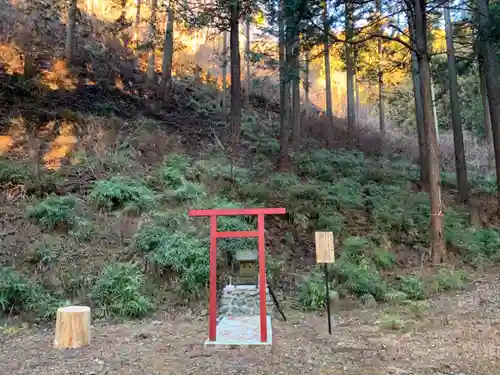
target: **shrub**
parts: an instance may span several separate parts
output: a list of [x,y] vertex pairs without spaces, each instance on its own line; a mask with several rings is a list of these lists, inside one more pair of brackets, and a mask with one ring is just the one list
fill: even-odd
[[395,254],[392,253],[381,249],[375,249],[372,254],[372,258],[373,262],[379,269],[386,270],[394,268],[396,264],[396,258]]
[[387,292],[388,288],[379,271],[371,266],[365,259],[358,264],[354,263],[342,258],[334,264],[334,274],[337,278],[340,284],[350,293],[359,297],[368,294],[372,295],[377,301],[383,301]]
[[188,298],[200,295],[202,291],[206,286],[208,282],[209,272],[209,245],[207,240],[203,241],[197,238],[193,233],[178,231],[171,232],[166,228],[159,225],[154,225],[141,229],[135,236],[135,245],[137,249],[145,253],[146,257],[163,268],[166,272],[172,272],[179,280],[179,291],[182,296]]
[[433,281],[437,287],[437,292],[443,292],[463,289],[468,279],[467,275],[462,271],[450,269],[442,269],[438,271],[438,272]]
[[171,192],[167,194],[175,199],[180,202],[190,202],[197,201],[207,196],[204,186],[198,183],[183,181],[180,186]]
[[421,277],[413,276],[404,276],[400,278],[400,282],[398,286],[400,291],[404,292],[408,297],[409,299],[414,300],[423,300],[426,296],[424,283]]
[[475,265],[485,262],[496,262],[500,261],[500,229],[492,228],[479,229],[469,228],[465,230],[451,231],[449,233],[449,239],[452,244],[461,254],[468,263]]
[[183,155],[177,154],[170,154],[165,157],[164,165],[160,168],[159,172],[161,180],[169,187],[173,189],[179,188],[183,184],[185,180],[185,176],[189,170],[191,165],[192,161]]
[[331,185],[327,186],[328,199],[328,203],[336,206],[339,210],[351,208],[354,209],[363,207],[363,201],[362,188],[360,184],[356,181],[348,178],[344,178]]
[[74,226],[80,219],[76,214],[77,202],[74,196],[50,196],[27,207],[27,212],[29,217],[39,224],[50,230],[62,227],[68,229]]
[[157,201],[157,198],[152,190],[141,183],[119,176],[115,176],[108,180],[102,180],[95,182],[94,187],[90,195],[90,200],[97,205],[98,208],[105,209],[111,211],[121,209],[127,212],[133,212],[138,213],[152,209]]
[[93,289],[92,294],[93,299],[103,316],[130,318],[134,318],[143,316],[151,310],[153,305],[149,297],[144,293],[145,280],[144,276],[136,266],[128,263],[114,263],[106,266],[100,275]]
[[320,231],[322,230],[327,231],[331,231],[337,237],[341,235],[345,228],[346,218],[340,213],[336,209],[326,208],[320,213],[315,225],[315,229]]
[[325,282],[323,278],[320,273],[314,272],[303,280],[299,285],[298,296],[302,307],[306,310],[316,310],[321,308],[325,306],[325,301],[326,287]]
[[356,264],[360,264],[365,258],[365,253],[369,253],[375,246],[368,238],[359,236],[351,236],[344,240],[341,247],[341,256],[343,260],[347,260],[352,263]]
[[0,183],[9,183],[16,184],[31,185],[36,178],[32,170],[24,166],[18,165],[8,160],[4,159],[0,159]]
[[40,285],[33,282],[22,277],[13,269],[9,267],[0,267],[0,312],[7,314],[16,314],[32,312],[42,320],[47,321],[53,319],[58,308],[70,303],[55,297],[42,289]]

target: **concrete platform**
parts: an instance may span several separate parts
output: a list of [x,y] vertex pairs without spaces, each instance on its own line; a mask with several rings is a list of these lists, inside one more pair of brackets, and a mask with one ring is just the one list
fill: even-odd
[[223,317],[218,321],[216,333],[216,341],[206,341],[205,345],[247,346],[252,345],[272,345],[272,330],[271,317],[267,315],[267,342],[261,342],[260,337],[260,316],[256,315],[251,316],[245,316]]

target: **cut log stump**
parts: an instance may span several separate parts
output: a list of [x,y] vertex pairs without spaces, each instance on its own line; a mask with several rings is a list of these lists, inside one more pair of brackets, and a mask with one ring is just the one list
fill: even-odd
[[84,306],[69,306],[67,307],[62,307],[57,310],[56,325],[55,338],[53,344],[54,348],[62,349],[67,348],[79,348],[90,344],[91,311],[90,307]]

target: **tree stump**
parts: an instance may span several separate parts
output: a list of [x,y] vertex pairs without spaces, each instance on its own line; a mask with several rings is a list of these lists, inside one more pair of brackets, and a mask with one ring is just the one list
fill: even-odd
[[69,306],[60,308],[57,311],[55,338],[53,344],[54,348],[62,349],[67,348],[79,348],[89,345],[90,341],[91,311],[89,307],[85,306]]

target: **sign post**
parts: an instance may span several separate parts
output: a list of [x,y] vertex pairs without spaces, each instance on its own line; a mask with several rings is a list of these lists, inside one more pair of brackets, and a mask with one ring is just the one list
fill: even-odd
[[328,322],[328,331],[331,336],[331,319],[330,306],[329,285],[328,264],[334,263],[335,259],[334,255],[334,251],[333,232],[315,232],[316,254],[316,260],[317,264],[322,263],[324,267],[325,279],[326,292],[325,297],[325,303],[327,308]]

